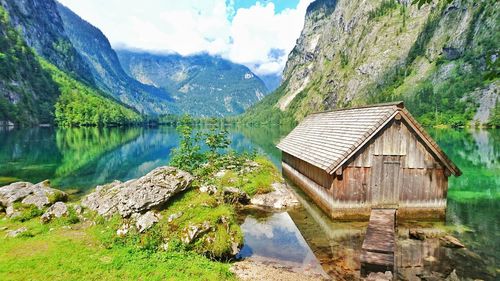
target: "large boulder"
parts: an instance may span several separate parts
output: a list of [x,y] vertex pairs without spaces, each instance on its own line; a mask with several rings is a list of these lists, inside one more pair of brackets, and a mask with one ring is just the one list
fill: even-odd
[[162,206],[174,195],[187,189],[193,180],[193,176],[188,173],[173,167],[164,166],[155,169],[143,177],[125,182],[116,181],[102,186],[97,186],[95,191],[84,198],[82,202],[83,206],[105,217],[110,217],[117,213],[123,217],[129,217],[133,214],[144,213],[154,208]]
[[46,212],[42,215],[41,219],[43,223],[46,223],[50,221],[54,218],[60,218],[69,214],[68,208],[66,204],[62,202],[56,202],[56,203],[49,207]]
[[273,209],[283,209],[296,207],[300,205],[299,201],[291,191],[287,188],[285,183],[276,182],[272,184],[274,191],[269,193],[255,195],[250,201],[251,204],[260,207],[268,208]]
[[59,190],[51,188],[48,179],[37,184],[33,184],[28,182],[17,182],[6,186],[0,187],[0,204],[6,208],[12,206],[14,202],[20,202],[27,205],[34,205],[40,209],[50,205],[58,201],[65,201],[67,198],[67,194]]

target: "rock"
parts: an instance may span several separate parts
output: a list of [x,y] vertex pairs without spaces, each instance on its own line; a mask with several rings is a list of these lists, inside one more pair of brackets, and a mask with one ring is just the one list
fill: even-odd
[[444,247],[453,248],[464,248],[465,246],[456,238],[450,235],[447,235],[439,239]]
[[386,273],[378,272],[372,272],[363,280],[368,281],[386,281],[393,280],[393,276],[391,272],[389,271],[384,272]]
[[154,212],[150,211],[149,211],[144,214],[139,216],[136,221],[136,227],[140,233],[141,233],[149,229],[156,223],[159,221],[159,214],[155,214]]
[[188,225],[184,231],[184,235],[181,239],[185,244],[189,244],[195,240],[196,238],[205,233],[208,232],[211,228],[210,222],[206,221],[199,225]]
[[428,256],[424,258],[425,261],[430,262],[435,262],[437,259],[433,256]]
[[21,214],[20,212],[15,210],[13,206],[11,205],[6,208],[6,216],[9,218],[14,218],[20,215]]
[[274,189],[274,191],[266,194],[260,194],[253,197],[250,201],[251,204],[257,206],[270,208],[277,209],[282,209],[299,206],[299,202],[295,196],[286,187],[285,183],[273,183],[272,186]]
[[457,48],[449,47],[443,47],[443,54],[447,60],[454,60],[460,57],[461,56],[461,52]]
[[11,206],[15,202],[21,201],[21,203],[35,205],[40,209],[58,201],[65,201],[67,198],[67,194],[59,190],[51,188],[48,180],[44,181],[34,185],[28,182],[17,182],[6,186],[0,187],[0,204],[7,207]]
[[470,98],[476,101],[479,105],[471,123],[474,127],[478,123],[479,125],[487,123],[493,115],[496,106],[500,101],[499,95],[500,89],[500,82],[496,81],[483,88],[477,89],[468,95]]
[[45,213],[41,216],[41,220],[43,223],[47,223],[53,219],[54,218],[60,218],[64,216],[68,215],[68,208],[66,204],[62,202],[56,202],[56,203],[49,207]]
[[418,228],[414,229],[410,229],[409,232],[409,238],[416,240],[420,240],[423,241],[427,239],[434,238],[439,238],[445,236],[447,233],[443,230],[436,228]]
[[431,272],[425,272],[417,275],[421,280],[426,281],[440,281],[444,279],[444,278],[443,274],[438,272],[433,271]]
[[226,175],[226,170],[222,170],[218,171],[215,175],[215,177],[220,178],[224,177],[225,173]]
[[232,204],[236,203],[247,204],[250,200],[250,198],[247,193],[244,192],[237,188],[233,187],[225,187],[223,190],[223,194],[224,202]]
[[170,215],[167,220],[168,220],[169,224],[170,223],[175,220],[179,218],[183,215],[183,213],[181,210],[180,212]]
[[25,227],[21,227],[21,228],[15,230],[9,231],[7,231],[7,233],[6,237],[10,237],[13,238],[18,236],[23,233],[28,231],[29,230]]
[[240,244],[236,242],[232,241],[231,244],[231,253],[234,257],[235,256],[239,253],[241,249],[240,248]]
[[31,188],[33,184],[26,182],[16,182],[6,186],[0,187],[0,204],[7,207],[12,205],[15,201],[20,201],[31,193]]
[[217,187],[212,185],[204,185],[199,188],[199,191],[203,193],[209,193],[207,194],[212,195],[216,193],[217,191]]
[[128,181],[123,183],[118,181],[105,185],[96,187],[96,191],[85,197],[82,202],[83,206],[97,212],[98,214],[109,218],[113,215],[118,213],[123,217],[128,217],[135,213],[145,213],[153,208],[162,206],[174,195],[187,189],[193,180],[193,176],[188,173],[173,167],[166,166],[157,168],[141,178]]
[[78,205],[74,205],[73,207],[75,211],[76,214],[78,215],[82,215],[83,213],[83,209],[81,205],[77,204]]
[[412,239],[424,241],[427,238],[425,232],[419,229],[410,229],[409,232],[409,237]]
[[129,232],[130,226],[128,223],[123,224],[119,229],[118,229],[116,233],[118,237],[123,237]]
[[450,274],[448,277],[446,277],[445,281],[460,281],[460,279],[456,273],[456,272],[455,268]]

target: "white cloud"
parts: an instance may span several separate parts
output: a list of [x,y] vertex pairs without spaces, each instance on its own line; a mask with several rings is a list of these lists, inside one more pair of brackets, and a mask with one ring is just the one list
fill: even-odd
[[151,0],[138,2],[133,0],[59,0],[64,4],[104,32],[113,46],[122,46],[152,51],[175,52],[185,55],[206,52],[215,55],[219,55],[232,61],[246,65],[256,73],[261,75],[281,72],[285,65],[288,53],[292,50],[303,26],[303,21],[306,9],[311,0],[301,0],[295,9],[286,9],[277,13],[272,2],[263,4],[259,2],[248,8],[234,9],[234,1],[216,0],[193,0],[173,1]]

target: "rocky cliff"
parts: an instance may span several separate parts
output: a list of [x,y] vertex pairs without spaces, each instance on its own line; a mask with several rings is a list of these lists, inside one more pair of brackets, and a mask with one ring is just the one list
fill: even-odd
[[176,54],[156,54],[123,50],[118,50],[118,56],[123,67],[128,74],[139,81],[146,84],[164,89],[172,94],[181,111],[190,113],[195,116],[223,116],[239,114],[252,105],[263,98],[268,92],[264,82],[245,66],[233,63],[220,57],[203,54],[188,56],[183,56]]
[[500,3],[493,1],[469,1],[465,0],[443,1],[431,1],[420,8],[406,0],[388,0],[378,1],[359,0],[347,1],[317,0],[310,5],[307,11],[304,27],[295,47],[290,54],[283,76],[283,83],[275,93],[251,110],[245,118],[254,119],[258,112],[299,120],[311,112],[355,105],[394,100],[404,100],[411,111],[426,125],[445,124],[460,126],[470,122],[487,123],[492,118],[498,98],[499,63],[497,59],[500,39],[499,20]]
[[10,17],[12,25],[20,30],[21,34],[28,45],[35,50],[37,54],[45,58],[60,69],[73,76],[90,84],[94,84],[90,74],[90,70],[80,55],[71,43],[65,32],[63,23],[58,13],[55,0],[0,0],[0,4],[6,9]]

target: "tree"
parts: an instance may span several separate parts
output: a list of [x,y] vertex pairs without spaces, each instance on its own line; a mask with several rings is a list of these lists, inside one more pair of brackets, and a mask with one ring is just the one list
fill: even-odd
[[171,165],[183,170],[190,172],[194,171],[197,168],[203,163],[205,159],[205,155],[201,151],[200,141],[201,139],[201,133],[194,133],[191,125],[193,121],[189,115],[184,115],[179,122],[179,126],[177,127],[177,131],[180,135],[181,138],[179,146],[177,148],[173,149],[171,153],[172,157],[170,161]]
[[223,127],[220,129],[218,129],[216,124],[218,119],[213,118],[209,121],[210,127],[209,131],[205,136],[205,143],[209,148],[209,153],[208,158],[212,160],[218,156],[217,150],[227,148],[231,143],[228,137],[228,130]]

